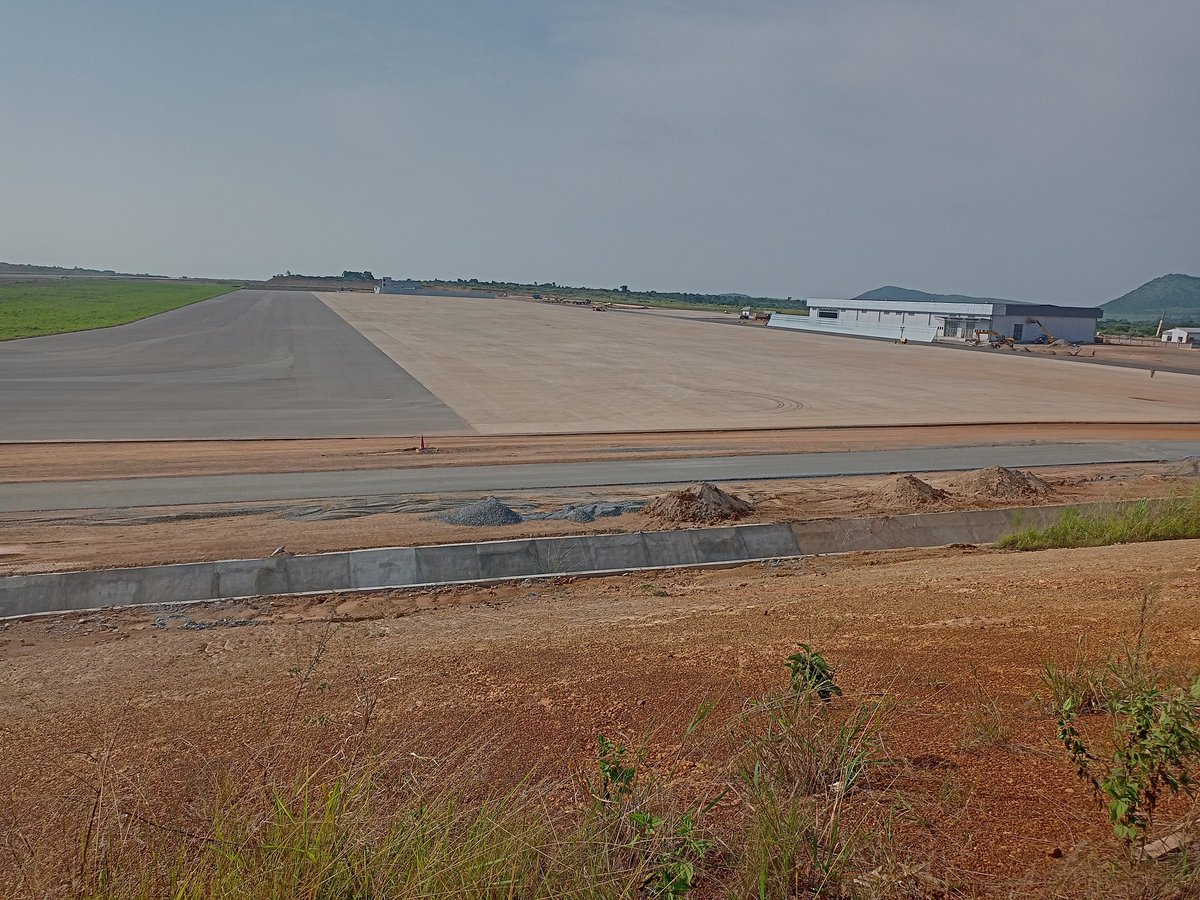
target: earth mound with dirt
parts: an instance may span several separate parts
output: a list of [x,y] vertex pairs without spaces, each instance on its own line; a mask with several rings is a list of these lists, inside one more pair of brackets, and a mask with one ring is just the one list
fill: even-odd
[[1003,501],[1028,499],[1053,495],[1054,490],[1048,483],[1030,472],[998,466],[995,466],[963,473],[949,481],[948,485],[952,491],[979,499]]
[[523,519],[521,515],[495,498],[490,498],[469,504],[456,511],[442,516],[442,520],[450,524],[472,526],[493,526],[522,523]]
[[872,504],[894,508],[907,508],[931,506],[939,503],[947,497],[945,492],[910,474],[904,474],[892,478],[872,492]]
[[643,512],[649,517],[665,524],[700,523],[705,524],[726,521],[735,521],[753,512],[754,504],[749,501],[730,494],[710,483],[704,482],[656,498],[644,507]]

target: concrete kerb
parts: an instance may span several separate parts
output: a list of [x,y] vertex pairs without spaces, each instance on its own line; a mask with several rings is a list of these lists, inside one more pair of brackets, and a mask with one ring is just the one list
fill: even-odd
[[655,532],[613,533],[418,547],[393,547],[344,552],[117,569],[0,576],[0,619],[103,607],[209,601],[500,582],[508,580],[736,565],[773,559],[846,552],[936,546],[954,543],[991,543],[1018,526],[1042,526],[1053,522],[1065,508],[1087,511],[1118,508],[1126,503],[975,510],[884,517],[818,520],[788,524],[761,524]]
[[300,595],[492,582],[518,579],[732,564],[800,555],[787,525],[746,525],[667,532],[599,534],[417,547],[403,547],[187,564],[8,576],[0,578],[0,618],[115,606],[230,600],[264,596]]

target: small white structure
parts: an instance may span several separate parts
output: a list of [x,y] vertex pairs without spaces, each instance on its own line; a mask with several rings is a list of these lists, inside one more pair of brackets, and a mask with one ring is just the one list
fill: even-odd
[[1185,344],[1193,346],[1200,346],[1200,328],[1178,327],[1164,330],[1161,337],[1162,342],[1170,343]]
[[1074,343],[1091,343],[1095,341],[1097,321],[1103,314],[1100,308],[1080,308],[1009,301],[907,300],[874,300],[808,299],[809,316],[779,314],[772,317],[769,327],[928,343],[941,340],[974,341],[978,332],[995,332],[994,336],[979,334],[981,341],[1000,336],[1018,343],[1037,343],[1053,339]]

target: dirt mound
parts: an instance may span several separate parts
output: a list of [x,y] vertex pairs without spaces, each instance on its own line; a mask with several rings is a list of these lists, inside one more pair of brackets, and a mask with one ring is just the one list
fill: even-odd
[[872,492],[872,505],[901,508],[921,507],[937,504],[945,498],[945,493],[909,473],[891,478]]
[[665,524],[688,523],[710,523],[736,520],[754,511],[753,503],[725,492],[714,485],[706,482],[693,485],[685,489],[657,497],[644,507],[643,513]]
[[471,503],[454,512],[442,516],[442,520],[450,524],[473,526],[493,526],[522,523],[523,519],[521,515],[495,498],[488,499]]
[[955,492],[986,500],[1010,500],[1027,499],[1052,495],[1054,491],[1049,484],[1030,472],[998,466],[965,472],[951,480],[948,486]]

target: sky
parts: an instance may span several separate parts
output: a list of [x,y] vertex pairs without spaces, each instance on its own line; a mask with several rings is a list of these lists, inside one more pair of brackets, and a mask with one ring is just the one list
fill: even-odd
[[281,2],[262,0],[3,0],[0,17],[0,260],[197,276],[264,277],[287,270],[313,274],[365,269],[396,277],[465,278],[791,297],[845,297],[889,283],[930,291],[1085,305],[1103,302],[1168,272],[1200,273],[1200,4],[1193,0],[904,0],[727,0],[476,0]]

